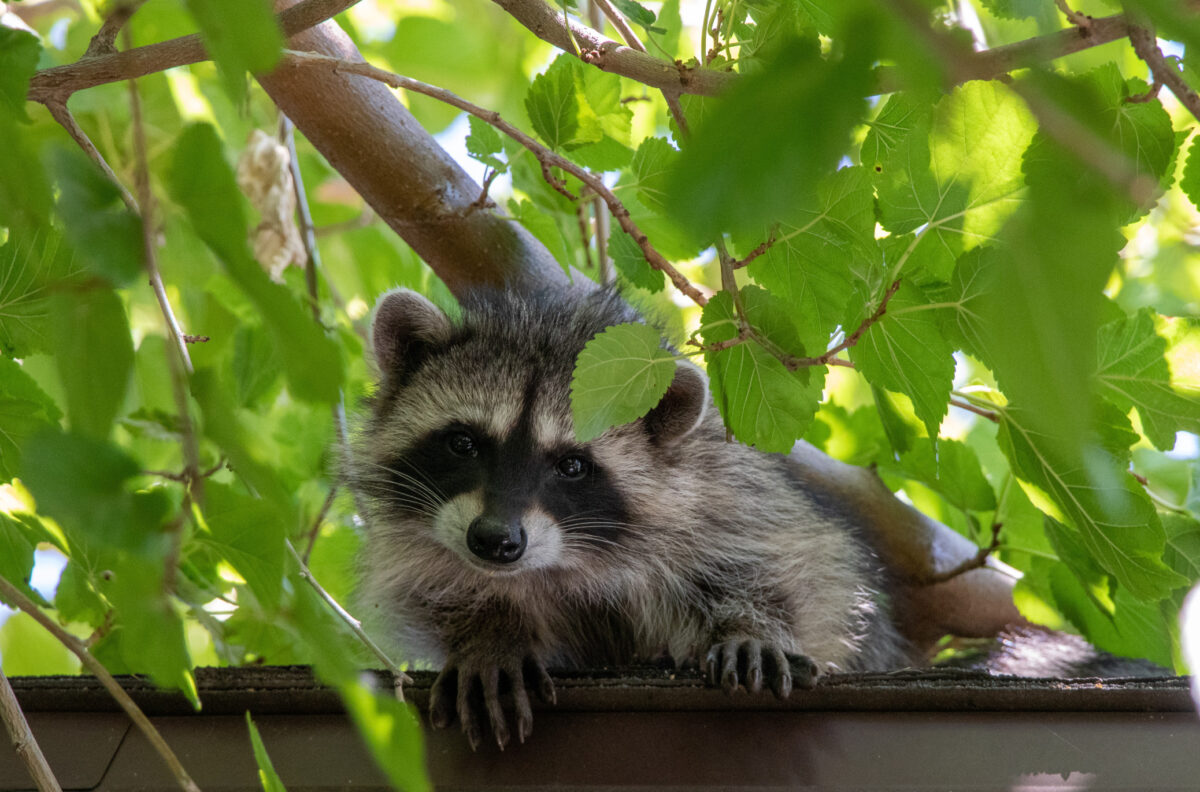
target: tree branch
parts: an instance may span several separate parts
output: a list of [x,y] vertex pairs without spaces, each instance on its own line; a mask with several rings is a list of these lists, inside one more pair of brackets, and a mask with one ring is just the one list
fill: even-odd
[[[628,211],[602,179],[547,148],[522,131],[500,117],[498,113],[481,108],[444,89],[380,69],[364,62],[353,62],[316,53],[288,51],[284,58],[291,65],[318,66],[335,72],[361,75],[393,87],[426,95],[462,110],[485,121],[529,150],[542,164],[544,173],[550,167],[559,168],[573,175],[604,200],[613,216],[621,226],[638,244],[650,265],[666,274],[676,288],[699,305],[705,305],[708,299],[651,245],[647,236],[632,219]],[[553,176],[547,176],[553,185]]]
[[[208,56],[198,33],[164,42],[115,53],[82,58],[74,63],[41,70],[32,78],[27,96],[29,100],[45,104],[55,100],[65,103],[74,92],[95,86],[143,76],[179,66],[206,60]],[[354,5],[358,0],[304,0],[279,14],[276,18],[286,38],[315,26]]]
[[84,59],[105,55],[115,54],[117,51],[114,44],[117,35],[140,6],[144,4],[145,0],[119,0],[111,5],[111,11],[105,19],[96,35],[91,40],[83,56]]
[[16,754],[26,767],[39,792],[61,792],[61,788],[42,752],[19,705],[14,692],[1,666],[0,668],[0,719],[5,725]]
[[992,535],[990,543],[986,546],[980,547],[974,556],[963,561],[953,568],[918,578],[915,583],[922,586],[929,586],[950,581],[972,570],[983,568],[986,564],[988,559],[1001,544],[1000,539],[1001,523],[993,523],[992,528]]
[[0,592],[6,600],[29,615],[77,657],[88,671],[92,673],[116,701],[144,735],[153,748],[165,762],[181,788],[188,792],[200,792],[199,786],[194,782],[170,747],[142,711],[102,664],[93,657],[83,642],[60,627],[4,577],[0,575]]
[[1137,56],[1146,63],[1151,73],[1155,84],[1167,86],[1185,108],[1189,110],[1196,119],[1200,120],[1200,95],[1186,82],[1181,74],[1167,63],[1153,33],[1145,27],[1130,24],[1128,34]]
[[727,88],[737,77],[731,73],[671,63],[611,40],[589,27],[571,22],[568,26],[560,12],[541,0],[493,0],[537,37],[605,71],[628,77],[651,87],[679,94],[717,95]]

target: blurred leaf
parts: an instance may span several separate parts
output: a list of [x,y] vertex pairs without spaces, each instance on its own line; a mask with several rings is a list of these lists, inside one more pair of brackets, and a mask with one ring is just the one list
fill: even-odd
[[1192,141],[1189,147],[1187,158],[1180,183],[1181,188],[1195,207],[1200,208],[1200,135],[1193,135]]
[[5,274],[0,280],[0,350],[10,357],[23,358],[35,352],[52,350],[50,298],[54,289],[79,270],[73,259],[73,253],[57,231],[48,227],[34,232],[13,229],[7,242],[0,250],[0,271]]
[[549,250],[564,269],[568,272],[573,261],[573,253],[568,247],[558,225],[552,215],[535,207],[529,200],[508,199],[508,212],[531,233]]
[[5,26],[0,26],[0,108],[4,114],[9,114],[26,123],[31,122],[25,110],[26,97],[30,80],[36,71],[38,60],[42,50],[41,45],[36,36],[24,31]]
[[972,81],[958,87],[936,104],[931,115],[914,100],[891,100],[873,126],[863,151],[873,148],[882,227],[896,234],[917,231],[903,266],[933,280],[947,281],[959,254],[994,236],[1015,207],[1024,187],[1020,156],[1034,134],[1034,121],[1022,101],[1011,90],[997,82]]
[[361,683],[349,683],[341,686],[339,692],[349,714],[379,767],[383,770],[393,787],[404,792],[415,792],[432,789],[425,770],[425,757],[422,734],[418,720],[408,705],[391,697],[370,691]]
[[744,76],[722,97],[719,110],[696,129],[669,183],[670,207],[680,222],[695,238],[708,239],[721,227],[743,233],[790,215],[791,208],[804,200],[812,184],[833,171],[845,148],[852,128],[864,119],[874,56],[874,27],[870,17],[859,17],[857,30],[841,58],[823,59],[810,42],[796,40],[780,46],[779,54],[760,73]]
[[[788,370],[779,359],[756,341],[749,340],[724,350],[706,353],[713,397],[729,430],[741,441],[769,452],[786,453],[804,433],[816,412],[824,379],[824,368]],[[761,336],[774,342],[789,354],[803,354],[804,350],[785,305],[758,287],[745,287],[740,290],[747,318]],[[730,340],[737,336],[737,321],[732,298],[728,292],[718,292],[705,307],[701,321],[704,343],[711,344]]]
[[1200,522],[1193,515],[1171,514],[1164,514],[1162,520],[1167,536],[1166,551],[1164,555],[1165,563],[1184,578],[1192,583],[1200,581]]
[[245,715],[247,725],[249,732],[255,759],[258,769],[259,779],[264,792],[286,792],[286,788],[283,784],[267,752],[258,729],[251,718],[251,714],[248,710]]
[[66,397],[67,418],[72,430],[97,438],[107,438],[120,411],[130,380],[134,355],[130,330],[121,299],[110,288],[98,288],[55,294],[50,303],[54,325],[55,360]]
[[[849,353],[856,367],[871,384],[907,395],[912,400],[917,416],[924,421],[929,437],[935,438],[946,412],[954,373],[953,349],[942,333],[927,299],[916,287],[903,282],[890,301],[884,316],[869,327]],[[878,304],[865,299],[863,304],[852,313],[845,326],[852,329],[860,327],[877,308]]]
[[1173,388],[1166,356],[1167,344],[1155,331],[1151,312],[1147,308],[1136,315],[1100,328],[1098,374],[1101,393],[1124,411],[1137,407],[1145,434],[1158,449],[1168,451],[1174,447],[1176,432],[1180,430],[1200,433],[1200,393],[1186,393]]
[[200,29],[206,48],[217,65],[225,89],[234,104],[241,105],[246,95],[246,73],[259,74],[271,71],[280,60],[280,52],[284,44],[282,35],[271,11],[271,5],[265,0],[186,0],[186,4]]
[[201,538],[234,566],[263,605],[269,610],[278,609],[280,601],[284,574],[284,545],[287,515],[282,513],[276,505],[261,499],[239,494],[228,487],[211,482],[206,486],[204,517],[212,536]]
[[997,17],[1004,19],[1021,19],[1041,16],[1053,8],[1052,0],[982,0],[982,4]]
[[263,397],[270,392],[280,373],[279,357],[274,339],[261,326],[245,325],[238,328],[234,337],[233,369],[239,407],[252,407]]
[[612,426],[628,423],[642,417],[663,398],[675,374],[676,366],[673,354],[662,347],[661,336],[655,328],[642,324],[623,324],[607,328],[588,342],[578,357],[571,383],[571,403],[576,435],[581,443],[597,438]]
[[992,511],[997,507],[993,490],[983,474],[978,458],[970,448],[959,441],[942,438],[937,441],[936,452],[933,443],[915,443],[911,451],[900,456],[902,469],[909,475],[926,484],[942,495],[950,504],[964,511]]
[[207,125],[192,125],[185,130],[178,143],[169,179],[169,186],[174,200],[184,207],[198,234],[222,261],[229,275],[257,308],[274,335],[290,391],[296,397],[307,401],[338,402],[343,379],[343,367],[338,346],[327,337],[284,286],[272,282],[251,256],[247,247],[245,222],[240,210],[241,200],[231,171],[222,156],[220,142],[213,128]]
[[[27,596],[34,593],[28,584],[34,565],[34,544],[22,529],[17,520],[0,510],[0,575]],[[6,601],[1,598],[10,607],[16,606]],[[41,600],[39,595],[34,599]]]
[[739,248],[751,248],[773,236],[774,242],[763,255],[751,262],[747,269],[755,281],[789,303],[798,319],[801,341],[814,355],[823,351],[835,327],[843,321],[847,303],[854,291],[855,279],[852,274],[877,265],[879,256],[874,237],[874,198],[869,177],[862,167],[840,169],[821,181],[814,197],[797,203],[772,232],[763,227],[758,238],[750,234],[739,241]]
[[0,358],[0,482],[5,482],[17,475],[20,465],[20,449],[28,437],[40,429],[57,424],[61,417],[61,412],[55,404],[23,370],[17,362],[6,358]]
[[80,671],[80,663],[73,654],[31,617],[23,613],[15,613],[0,625],[0,656],[3,660],[3,671],[8,676],[77,675]]
[[1145,600],[1159,600],[1185,581],[1163,564],[1164,532],[1153,506],[1130,475],[1115,465],[1107,466],[1102,452],[1097,451],[1090,467],[1051,437],[1031,429],[1027,412],[1011,406],[998,411],[1001,418],[999,438],[1002,449],[1037,506],[1060,522],[1074,528],[1088,554],[1137,598]]
[[81,152],[59,147],[51,152],[51,168],[60,190],[57,208],[66,236],[78,254],[80,262],[93,273],[108,280],[113,286],[124,286],[140,274],[143,268],[142,226],[140,218],[128,209],[121,200],[119,188]]

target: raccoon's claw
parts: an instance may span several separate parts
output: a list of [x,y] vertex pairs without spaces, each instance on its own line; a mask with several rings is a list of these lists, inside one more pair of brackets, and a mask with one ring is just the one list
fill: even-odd
[[761,692],[765,680],[777,698],[786,699],[795,685],[804,688],[813,687],[818,670],[811,659],[803,655],[787,653],[778,647],[769,644],[765,646],[756,639],[734,639],[722,643],[714,644],[707,653],[704,664],[710,686],[720,686],[731,695],[742,683],[751,694]]
[[457,716],[464,734],[474,751],[482,741],[482,722],[485,716],[498,747],[502,750],[510,743],[511,733],[500,699],[502,677],[506,679],[512,693],[516,718],[516,737],[522,744],[532,731],[532,709],[527,689],[527,679],[536,683],[535,690],[543,701],[554,703],[555,695],[553,682],[540,659],[531,655],[524,658],[516,657],[503,660],[477,663],[467,661],[449,662],[435,681],[430,695],[430,718],[434,728],[446,728]]

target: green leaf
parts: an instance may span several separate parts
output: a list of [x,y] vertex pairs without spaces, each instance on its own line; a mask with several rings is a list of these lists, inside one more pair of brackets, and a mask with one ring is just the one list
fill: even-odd
[[37,37],[28,32],[0,25],[0,105],[5,113],[10,113],[17,118],[28,123],[30,119],[25,111],[26,97],[30,80],[35,73],[42,48]]
[[936,452],[933,443],[916,443],[910,452],[901,455],[901,465],[904,472],[929,486],[942,495],[950,504],[964,511],[992,511],[997,507],[994,493],[983,473],[978,458],[969,447],[958,441],[942,438],[936,443]]
[[580,126],[580,105],[575,84],[577,61],[571,56],[561,53],[545,72],[534,78],[525,101],[525,108],[535,131],[547,146],[557,151],[576,141]]
[[1180,430],[1200,433],[1200,393],[1178,391],[1172,385],[1170,371],[1166,358],[1167,344],[1155,331],[1152,313],[1149,309],[1144,309],[1134,316],[1102,326],[1099,332],[1097,377],[1101,393],[1124,411],[1137,407],[1145,434],[1158,449],[1167,451],[1175,447],[1175,433]]
[[280,373],[279,357],[274,338],[260,326],[246,325],[238,328],[234,336],[233,369],[239,407],[251,407],[270,392]]
[[508,202],[508,212],[543,244],[566,271],[570,271],[570,266],[574,258],[574,253],[568,246],[553,214],[538,209],[532,202],[523,199],[519,201],[510,198]]
[[617,271],[624,280],[636,287],[655,293],[662,291],[665,287],[665,276],[662,272],[651,267],[640,247],[630,236],[619,229],[614,229],[609,239],[608,253]]
[[97,438],[107,437],[121,408],[130,380],[134,359],[131,333],[122,301],[112,289],[97,287],[89,290],[57,294],[51,300],[57,368],[65,392],[68,421],[72,430]]
[[708,239],[720,228],[742,233],[788,216],[821,177],[833,171],[845,148],[852,128],[864,119],[874,57],[874,22],[867,16],[857,18],[860,27],[841,58],[823,59],[811,42],[795,40],[781,46],[777,57],[759,73],[746,75],[722,97],[719,110],[696,129],[669,182],[670,208],[681,224],[697,238]]
[[1034,135],[1035,123],[1025,105],[1011,90],[997,82],[972,81],[958,87],[936,104],[931,118],[910,103],[898,103],[896,110],[880,114],[898,131],[906,133],[889,152],[883,149],[882,127],[875,128],[875,152],[887,154],[875,164],[879,194],[880,219],[884,228],[897,235],[916,230],[916,237],[897,265],[934,280],[947,281],[960,253],[992,238],[1011,214],[1025,188],[1020,157]]
[[[918,288],[903,282],[891,299],[883,317],[870,326],[850,350],[850,358],[870,384],[907,395],[912,401],[917,415],[925,424],[929,437],[935,438],[946,412],[955,369],[952,347],[943,334],[927,298]],[[878,301],[865,300],[845,326],[852,329],[860,327],[876,310]]]
[[653,26],[656,20],[656,14],[633,0],[613,0],[613,5],[631,21],[653,32],[664,33],[664,29]]
[[5,482],[16,476],[20,465],[20,448],[29,437],[40,429],[57,425],[61,417],[59,409],[17,362],[6,358],[0,358],[0,482]]
[[1200,135],[1193,135],[1192,141],[1189,146],[1187,158],[1180,183],[1180,187],[1188,197],[1194,206],[1200,208]]
[[[768,452],[786,453],[805,432],[816,412],[824,379],[824,368],[788,370],[778,358],[756,341],[749,341],[706,355],[713,396],[727,427],[739,440]],[[804,351],[786,305],[758,287],[744,287],[740,291],[747,317],[760,336],[789,354],[802,355]],[[737,321],[732,299],[728,292],[719,292],[706,305],[701,319],[704,342],[709,344],[732,340],[737,334]]]
[[201,539],[211,546],[234,567],[250,587],[259,601],[270,611],[278,608],[281,598],[284,573],[284,546],[287,515],[274,504],[261,499],[239,494],[228,487],[210,482],[205,489],[204,519],[212,535]]
[[59,147],[52,151],[51,168],[61,192],[56,206],[67,238],[78,253],[80,262],[93,273],[108,280],[114,287],[126,285],[143,271],[143,249],[141,219],[123,204],[118,186],[81,152]]
[[267,752],[258,729],[251,718],[251,713],[247,711],[245,716],[255,759],[258,769],[259,779],[264,792],[286,792],[286,788],[283,784]]
[[426,775],[422,733],[417,719],[409,706],[391,697],[372,692],[359,683],[341,685],[339,692],[347,711],[379,767],[383,770],[394,788],[406,792],[417,792],[433,789]]
[[855,273],[865,271],[878,262],[879,254],[874,238],[874,197],[869,175],[861,166],[842,169],[827,177],[818,185],[816,196],[797,205],[771,234],[764,228],[758,238],[748,235],[738,240],[744,253],[772,235],[775,241],[763,255],[751,262],[747,269],[752,278],[789,304],[798,318],[801,341],[807,350],[823,351],[831,334],[844,318],[847,303],[854,291]]
[[344,374],[339,348],[322,330],[284,286],[273,282],[251,256],[247,247],[245,221],[240,211],[241,201],[232,172],[223,158],[219,139],[211,125],[197,124],[186,128],[179,140],[168,180],[173,199],[184,207],[199,236],[217,255],[231,278],[258,309],[275,338],[290,392],[304,401],[338,402]]
[[613,426],[628,423],[642,417],[663,398],[675,374],[676,366],[673,354],[662,347],[661,336],[655,328],[641,324],[623,324],[607,328],[587,343],[577,360],[571,385],[571,405],[577,436],[582,443],[594,439]]
[[0,250],[0,271],[5,275],[0,281],[0,350],[10,357],[23,358],[35,352],[52,351],[50,298],[54,291],[78,271],[71,249],[57,232],[48,228],[34,232],[13,229],[8,241]]
[[986,297],[992,290],[1006,259],[1005,254],[992,246],[981,246],[968,251],[959,258],[950,282],[946,287],[932,292],[932,297],[939,306],[938,315],[944,331],[953,344],[979,359],[987,359],[989,327],[980,312],[984,308]]
[[661,213],[668,209],[667,181],[671,167],[678,159],[679,153],[665,138],[651,137],[643,141],[634,154],[629,170],[635,180],[628,185],[635,188],[642,203],[650,210]]
[[[0,510],[0,575],[28,596],[31,592],[29,581],[34,565],[34,544],[21,527],[18,521],[4,512]],[[11,608],[13,603],[6,602]]]
[[984,6],[996,16],[1003,19],[1022,19],[1042,16],[1053,9],[1052,0],[982,0]]
[[51,634],[31,617],[24,613],[15,613],[0,625],[0,655],[4,658],[3,670],[7,676],[79,675],[80,664],[77,658]]
[[1200,522],[1194,516],[1178,514],[1164,514],[1162,519],[1167,538],[1164,560],[1167,565],[1189,581],[1200,581]]
[[468,120],[470,132],[466,140],[466,148],[469,155],[474,159],[501,172],[507,169],[507,163],[495,156],[503,152],[502,140],[498,131],[492,126],[474,116],[470,116]]
[[1160,600],[1185,581],[1162,562],[1165,534],[1153,505],[1130,476],[1102,451],[1094,450],[1089,463],[1055,442],[1054,438],[1036,431],[1026,411],[1010,406],[997,411],[1001,419],[999,438],[1001,447],[1034,503],[1053,518],[1075,530],[1088,554],[1134,596],[1144,600]]
[[282,34],[271,11],[271,4],[265,0],[186,0],[186,4],[199,28],[207,50],[217,65],[225,90],[235,104],[240,105],[246,96],[246,73],[259,74],[271,71],[279,61],[284,43]]

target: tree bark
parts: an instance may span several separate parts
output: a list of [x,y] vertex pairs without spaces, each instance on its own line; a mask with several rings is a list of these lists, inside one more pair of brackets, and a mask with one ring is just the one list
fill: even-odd
[[[387,87],[371,79],[310,67],[296,61],[258,78],[262,86],[310,141],[456,293],[480,283],[528,289],[567,284],[563,271],[546,249],[520,226],[475,205],[481,190],[415,121]],[[922,582],[973,557],[978,549],[965,538],[896,499],[873,472],[838,462],[802,442],[791,457],[808,484],[838,500],[873,540],[898,582],[895,606],[901,629],[922,650],[945,633],[976,637],[992,636],[1007,625],[1025,622],[1012,604],[1011,591],[1017,575],[994,561],[942,583],[928,585]],[[362,57],[334,22],[326,22],[292,38],[289,47],[355,60]],[[277,0],[276,9],[290,5],[295,0]]]
[[[482,190],[418,123],[387,86],[365,77],[337,73],[296,62],[286,62],[272,73],[257,77],[264,89],[306,137],[382,217],[455,292],[478,283],[522,289],[545,283],[567,283],[566,274],[550,253],[523,227],[478,205]],[[345,33],[333,22],[327,22],[290,38],[289,48],[354,60],[363,58]],[[278,0],[276,10],[292,6],[295,0]]]

